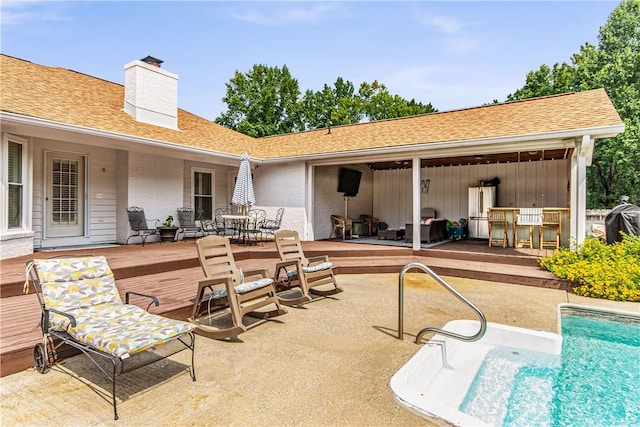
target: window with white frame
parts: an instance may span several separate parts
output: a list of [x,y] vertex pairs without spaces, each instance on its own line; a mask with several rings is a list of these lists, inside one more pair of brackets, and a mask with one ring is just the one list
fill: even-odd
[[26,145],[26,141],[20,138],[10,136],[5,134],[3,137],[3,142],[2,146],[4,163],[3,168],[6,172],[2,178],[5,183],[6,192],[4,196],[6,208],[2,215],[5,220],[2,228],[9,231],[14,230],[19,230],[25,228],[25,219],[24,215],[25,203],[25,177]]
[[214,170],[198,169],[194,168],[192,175],[192,196],[194,209],[197,219],[213,219],[214,193]]

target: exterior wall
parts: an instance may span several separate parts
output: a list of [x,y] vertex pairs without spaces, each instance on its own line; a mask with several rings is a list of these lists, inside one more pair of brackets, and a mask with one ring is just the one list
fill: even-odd
[[[331,237],[332,226],[330,216],[334,215],[346,216],[355,221],[360,221],[360,214],[374,214],[373,201],[373,172],[365,165],[359,164],[357,165],[319,166],[314,168],[314,197],[313,201],[314,211],[313,223],[316,240],[326,239]],[[340,167],[358,170],[362,172],[358,196],[348,199],[345,213],[345,199],[342,193],[337,192]]]
[[133,61],[125,66],[125,94],[124,111],[139,121],[173,129],[177,129],[177,84],[178,76],[160,68],[145,63],[141,61]]
[[117,225],[116,236],[116,242],[125,243],[129,233],[128,217],[125,209],[129,206],[129,179],[128,175],[129,165],[129,153],[124,151],[118,151],[116,155],[117,156],[116,177],[116,185],[118,190],[116,196],[116,221]]
[[[144,209],[147,220],[157,220],[162,222],[171,214],[177,224],[176,209],[183,205],[183,159],[166,157],[141,153],[129,153],[128,185],[127,206],[138,206]],[[128,230],[128,221],[125,225]],[[123,240],[117,243],[124,243]]]
[[0,260],[10,258],[26,255],[33,253],[33,232],[25,232],[13,233],[0,236]]
[[[76,244],[109,243],[116,241],[116,205],[117,189],[116,185],[117,167],[117,154],[116,150],[45,139],[34,139],[33,144],[33,222],[32,226],[34,234],[33,244],[34,248]],[[86,174],[87,212],[87,235],[83,237],[55,238],[47,238],[43,235],[44,231],[43,223],[46,219],[44,202],[46,161],[45,156],[46,151],[65,153],[75,153],[88,158]]]
[[301,240],[313,240],[313,234],[308,223],[309,219],[306,209],[306,168],[304,162],[294,162],[275,166],[265,165],[253,170],[253,180],[256,199],[256,207],[267,210],[267,218],[275,218],[276,210],[281,207],[285,208],[281,228],[295,230],[300,234]]
[[[421,180],[429,180],[429,192],[421,194],[421,207],[431,207],[435,209],[438,217],[455,221],[468,216],[468,187],[477,186],[480,181],[488,181],[496,177],[500,179],[498,190],[498,206],[509,207],[569,207],[568,185],[569,181],[569,160],[551,160],[534,162],[501,164],[456,166],[421,169]],[[411,168],[401,170],[375,171],[373,190],[374,198],[373,209],[374,215],[392,227],[403,227],[412,220],[412,195]]]

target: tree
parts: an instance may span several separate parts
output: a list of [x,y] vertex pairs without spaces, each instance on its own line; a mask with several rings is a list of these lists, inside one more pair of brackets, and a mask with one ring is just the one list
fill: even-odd
[[308,90],[301,102],[303,120],[307,129],[312,129],[360,122],[362,117],[360,101],[355,92],[354,84],[339,77],[332,88],[325,84],[321,91],[315,92]]
[[572,66],[564,63],[560,66],[556,63],[552,69],[543,64],[538,71],[528,73],[525,85],[509,96],[509,100],[522,99],[565,92],[604,88],[625,124],[625,131],[616,137],[599,140],[595,147],[592,165],[588,170],[588,183],[587,202],[592,209],[615,206],[620,195],[627,194],[633,202],[640,203],[640,2],[636,0],[623,0],[613,11],[604,26],[600,28],[597,47],[587,43],[580,47],[580,52],[572,56]]
[[556,94],[576,91],[575,82],[575,69],[564,61],[560,66],[557,62],[552,68],[544,64],[536,71],[531,71],[527,74],[525,86],[508,95],[507,99],[509,101]]
[[250,71],[244,74],[237,71],[226,85],[227,91],[222,100],[227,103],[229,110],[214,120],[215,122],[250,136],[257,137],[293,132],[302,128],[298,99],[300,94],[298,81],[292,77],[286,65],[281,68],[262,65],[254,65]]
[[409,116],[434,112],[436,111],[430,103],[425,105],[412,99],[408,101],[397,95],[391,95],[385,85],[375,80],[370,84],[364,81],[360,86],[359,93],[362,105],[363,112],[366,118],[371,121]]

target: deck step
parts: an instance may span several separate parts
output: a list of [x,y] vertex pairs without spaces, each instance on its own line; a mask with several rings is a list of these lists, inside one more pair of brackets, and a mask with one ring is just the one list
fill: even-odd
[[[411,248],[388,247],[375,245],[326,244],[330,242],[303,242],[306,256],[328,255],[333,263],[336,274],[398,273],[407,262],[422,262],[441,275],[568,290],[567,282],[556,278],[552,274],[537,267],[537,257],[508,253],[499,250],[494,253],[470,253],[463,250],[422,250],[414,252]],[[149,308],[151,312],[182,320],[190,317],[197,284],[203,275],[196,257],[195,243],[165,245],[147,245],[143,248],[108,248],[95,253],[107,256],[122,295],[129,291],[137,291],[158,296],[161,306]],[[33,346],[43,338],[39,327],[40,313],[36,296],[22,294],[25,274],[25,261],[33,257],[47,257],[52,254],[37,253],[31,256],[0,262],[0,285],[0,375],[4,376],[33,367]],[[271,273],[279,259],[272,243],[250,248],[234,247],[234,257],[238,266],[244,269],[267,268]],[[147,302],[134,296],[132,303],[145,307]],[[464,248],[464,245],[451,245],[452,248]]]

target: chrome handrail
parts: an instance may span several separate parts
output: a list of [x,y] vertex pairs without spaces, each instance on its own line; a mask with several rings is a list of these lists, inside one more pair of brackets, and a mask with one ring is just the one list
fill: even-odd
[[480,319],[480,329],[475,335],[469,336],[462,335],[455,333],[432,327],[428,327],[421,330],[416,337],[415,343],[419,345],[425,333],[434,332],[456,339],[469,342],[473,342],[482,338],[486,332],[487,324],[486,318],[483,312],[476,306],[456,290],[428,267],[422,263],[412,262],[405,265],[402,269],[399,275],[399,301],[398,324],[398,339],[403,340],[403,321],[404,299],[404,279],[406,272],[412,269],[419,269],[427,273],[446,289],[476,312]]

